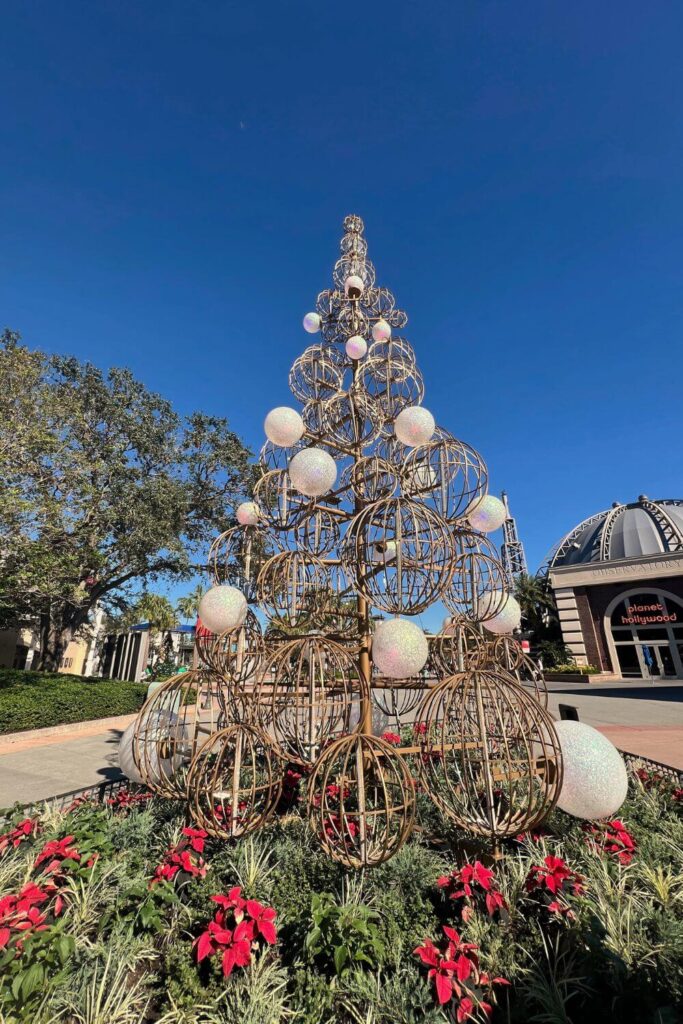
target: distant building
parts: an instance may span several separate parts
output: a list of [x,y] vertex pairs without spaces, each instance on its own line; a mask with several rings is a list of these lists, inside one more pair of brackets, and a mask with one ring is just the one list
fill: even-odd
[[195,633],[195,625],[177,625],[171,629],[152,633],[148,621],[134,625],[128,632],[105,635],[100,657],[98,675],[121,680],[136,681],[144,680],[148,668],[152,669],[157,662],[171,661],[177,668],[191,667],[194,659]]
[[[0,630],[0,667],[23,669],[31,669],[37,661],[40,648],[39,632],[30,626]],[[97,607],[87,634],[72,640],[67,646],[58,669],[60,673],[79,675],[92,675],[97,662],[98,640],[103,618],[102,610]]]
[[608,676],[632,678],[683,678],[683,499],[650,500],[642,494],[636,502],[625,504],[615,503],[611,508],[586,519],[567,534],[549,557],[547,571],[557,604],[563,637],[578,664],[592,664]]

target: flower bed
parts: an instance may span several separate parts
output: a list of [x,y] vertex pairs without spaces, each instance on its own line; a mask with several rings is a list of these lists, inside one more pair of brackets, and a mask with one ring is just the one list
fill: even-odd
[[439,835],[437,818],[426,822],[433,844],[413,837],[392,861],[362,875],[348,875],[319,851],[299,813],[305,779],[292,770],[280,817],[258,836],[232,844],[216,842],[186,823],[182,806],[145,795],[120,793],[103,807],[79,799],[68,811],[14,816],[0,830],[0,1021],[39,1024],[104,1020],[111,1024],[158,1021],[162,1024],[257,1024],[284,1021],[393,1024],[446,1021],[676,1021],[683,994],[683,794],[677,786],[643,772],[632,777],[629,799],[614,821],[584,825],[556,811],[538,832],[520,836],[506,846],[503,859],[494,863],[460,836]]

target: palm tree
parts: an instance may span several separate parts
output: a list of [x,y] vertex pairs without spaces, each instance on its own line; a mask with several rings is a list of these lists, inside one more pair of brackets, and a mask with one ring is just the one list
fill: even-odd
[[515,596],[521,607],[523,627],[531,632],[537,640],[550,638],[550,634],[554,637],[559,634],[559,621],[554,597],[547,578],[521,574],[515,580]]
[[206,589],[199,583],[190,593],[185,596],[178,599],[176,603],[176,614],[185,621],[194,621],[197,617],[199,605]]

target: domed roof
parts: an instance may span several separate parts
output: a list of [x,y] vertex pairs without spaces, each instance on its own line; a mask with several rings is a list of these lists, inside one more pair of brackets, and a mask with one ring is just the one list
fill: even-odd
[[626,504],[614,503],[610,509],[589,517],[573,529],[560,543],[549,557],[548,568],[627,559],[650,555],[683,551],[683,499],[665,499],[652,501],[642,494],[637,502]]

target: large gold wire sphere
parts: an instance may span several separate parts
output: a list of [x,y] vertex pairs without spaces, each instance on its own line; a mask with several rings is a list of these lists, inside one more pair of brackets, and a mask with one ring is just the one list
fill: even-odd
[[422,737],[422,751],[419,763],[421,780],[428,794],[444,816],[467,831],[496,840],[512,836],[537,825],[555,805],[561,788],[562,770],[560,746],[550,717],[529,692],[503,674],[475,669],[446,679],[429,693],[418,715]]
[[391,726],[395,726],[399,731],[406,726],[410,725],[414,711],[420,704],[424,696],[426,686],[422,680],[408,680],[396,681],[392,680],[390,685],[380,686],[375,682],[372,687],[371,696],[373,706],[387,721]]
[[402,484],[404,493],[411,495],[426,503],[443,518],[449,522],[453,522],[465,516],[469,507],[487,491],[488,473],[483,459],[473,448],[461,441],[446,437],[414,448],[407,453],[403,469]]
[[399,476],[396,468],[376,454],[360,457],[356,462],[351,463],[344,468],[340,482],[340,489],[351,493],[352,497],[366,503],[371,503],[392,496],[395,492],[398,485]]
[[261,627],[253,611],[249,608],[244,624],[236,629],[216,634],[203,627],[197,630],[195,644],[198,657],[202,663],[223,677],[225,681],[234,687],[243,688],[249,681],[253,682],[262,665],[265,654],[265,647]]
[[199,669],[177,675],[165,681],[149,697],[137,717],[132,749],[134,763],[145,783],[158,795],[169,798],[180,798],[184,795],[186,774],[194,754],[207,738],[224,724],[221,690],[223,684],[221,678],[209,670]]
[[502,563],[490,553],[490,542],[473,534],[453,531],[451,535],[454,549],[457,553],[451,564],[451,574],[447,585],[442,594],[443,603],[454,617],[468,619],[474,622],[480,622],[494,617],[505,605],[508,593],[508,578]]
[[453,552],[450,532],[445,522],[431,510],[408,498],[399,497],[380,500],[359,513],[350,523],[340,551],[342,565],[348,578],[353,581],[359,592],[374,606],[392,614],[415,614],[425,609],[441,596],[448,586],[452,570]]
[[322,432],[329,440],[347,448],[370,444],[380,433],[384,420],[382,408],[376,400],[361,389],[352,387],[347,391],[338,392],[325,401],[322,408]]
[[254,500],[258,506],[261,516],[272,529],[280,531],[292,529],[310,512],[314,504],[312,499],[304,496],[293,487],[289,474],[284,468],[265,473],[258,481],[254,489]]
[[430,638],[430,661],[436,675],[442,679],[471,668],[484,667],[483,659],[485,655],[486,643],[480,631],[469,620],[462,618],[456,618],[445,623],[440,633]]
[[282,551],[305,551],[317,557],[322,557],[334,551],[338,545],[340,533],[339,526],[339,517],[333,514],[330,510],[321,507],[310,510],[291,530],[281,532],[276,535],[275,541]]
[[264,443],[259,453],[258,464],[262,472],[265,473],[274,470],[286,470],[291,460],[296,453],[304,448],[308,443],[303,439],[289,447],[283,447],[273,444],[269,439]]
[[548,692],[543,673],[536,662],[524,652],[521,641],[511,635],[499,635],[494,638],[490,637],[484,641],[477,667],[488,668],[509,674],[514,680],[527,688],[533,689],[536,698],[543,707],[548,707]]
[[263,725],[267,725],[284,758],[304,766],[312,764],[329,741],[356,728],[359,721],[363,690],[357,664],[358,649],[348,649],[338,643],[321,636],[299,637],[278,646],[266,665],[256,696],[256,706]]
[[415,790],[409,769],[404,759],[385,741],[374,736],[355,733],[336,740],[320,756],[314,767],[308,786],[308,813],[311,826],[328,855],[345,866],[356,869],[380,864],[394,855],[412,832],[415,815]]
[[424,397],[424,381],[421,373],[416,366],[403,363],[391,363],[385,360],[374,360],[369,357],[363,362],[361,384],[379,407],[384,420],[388,423],[393,422],[401,411],[407,406],[419,405]]
[[308,347],[297,359],[292,366],[289,377],[289,386],[294,396],[302,402],[327,398],[341,388],[343,379],[342,358],[336,349],[330,346],[315,344]]
[[264,826],[275,810],[281,793],[284,767],[275,748],[263,730],[253,724],[233,723],[210,737],[197,752],[192,762],[187,779],[187,795],[190,812],[195,823],[213,837],[227,839],[246,835]]
[[256,580],[263,564],[275,553],[272,538],[259,526],[236,526],[219,535],[212,544],[208,556],[208,563],[215,584],[230,584],[243,592],[249,601],[254,600]]
[[257,586],[259,602],[279,625],[285,629],[297,629],[313,627],[322,624],[329,605],[331,586],[330,578],[325,565],[315,556],[295,551],[276,554],[263,567],[258,577]]

